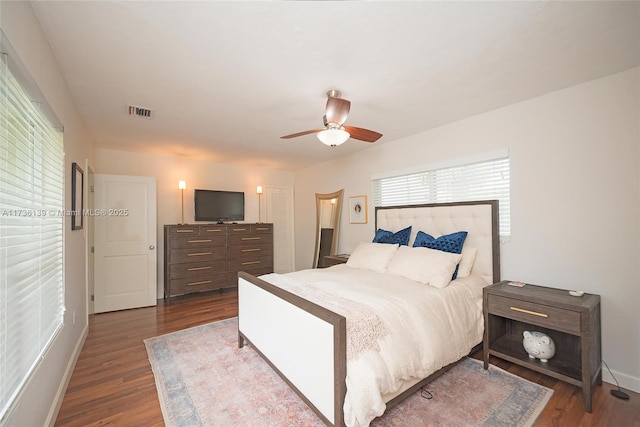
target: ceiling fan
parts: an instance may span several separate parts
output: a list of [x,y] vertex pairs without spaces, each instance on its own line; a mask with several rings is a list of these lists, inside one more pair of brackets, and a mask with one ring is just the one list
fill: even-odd
[[351,126],[347,126],[343,125],[347,117],[350,110],[350,101],[345,99],[341,98],[341,92],[337,90],[331,90],[326,93],[328,97],[325,114],[323,118],[324,127],[305,131],[283,136],[282,139],[288,139],[314,133],[317,133],[318,139],[326,145],[334,147],[346,142],[350,137],[356,139],[367,142],[376,142],[383,134],[367,129]]

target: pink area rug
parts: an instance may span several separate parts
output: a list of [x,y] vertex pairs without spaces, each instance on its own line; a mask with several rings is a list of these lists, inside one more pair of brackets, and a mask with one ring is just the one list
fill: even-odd
[[[231,426],[324,426],[322,422],[273,370],[266,364],[250,346],[239,349],[237,345],[237,317],[144,340],[154,374],[165,422],[168,427]],[[554,392],[547,388],[515,376],[494,366],[485,371],[480,361],[467,358],[425,388],[433,395],[433,399],[426,400],[417,392],[373,422],[373,426],[531,426]]]

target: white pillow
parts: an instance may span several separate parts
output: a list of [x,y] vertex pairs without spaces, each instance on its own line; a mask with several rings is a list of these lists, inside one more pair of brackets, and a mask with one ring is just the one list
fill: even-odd
[[417,282],[430,285],[437,288],[444,288],[449,284],[456,266],[460,261],[461,255],[423,247],[412,247],[402,246],[396,252],[387,267],[386,273],[401,276]]
[[468,277],[470,274],[477,255],[477,248],[464,246],[461,254],[462,258],[459,264],[457,278],[461,278]]
[[384,273],[387,265],[394,255],[398,248],[399,244],[389,244],[362,242],[353,250],[346,264],[348,267],[370,270],[375,272]]

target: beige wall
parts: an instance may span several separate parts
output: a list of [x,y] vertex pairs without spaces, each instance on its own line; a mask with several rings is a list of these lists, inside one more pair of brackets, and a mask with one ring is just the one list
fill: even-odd
[[[187,185],[184,195],[184,212],[185,222],[194,223],[193,189],[203,189],[241,191],[245,192],[245,222],[257,222],[259,210],[256,189],[257,185],[270,186],[293,187],[293,173],[291,172],[208,162],[190,158],[128,152],[101,148],[96,150],[96,163],[95,172],[101,174],[149,176],[156,178],[157,194],[158,297],[163,297],[163,255],[163,228],[164,224],[175,224],[181,222],[181,193],[178,189],[178,180],[185,180]],[[263,194],[262,201],[262,221],[266,219],[265,199]]]
[[[87,331],[87,306],[85,258],[86,254],[86,230],[71,231],[68,217],[64,228],[65,250],[65,303],[66,309],[63,327],[26,387],[15,408],[10,414],[6,425],[17,426],[41,426],[47,424],[56,414],[55,400],[64,393],[66,375],[73,370],[74,356],[82,344]],[[70,210],[71,181],[70,176],[72,162],[76,162],[84,167],[86,158],[91,164],[93,157],[93,144],[76,111],[57,63],[29,3],[25,2],[4,2],[0,3],[1,15],[0,26],[22,62],[38,85],[64,127],[65,170],[66,192],[65,208]],[[74,326],[73,319],[75,314],[76,321]]]
[[452,160],[505,148],[509,150],[511,162],[511,204],[512,234],[510,242],[502,243],[502,278],[567,289],[578,289],[600,294],[602,299],[603,349],[604,359],[615,372],[619,382],[640,392],[640,325],[636,308],[640,295],[640,68],[631,70],[552,93],[399,140],[374,146],[358,153],[296,172],[296,269],[309,268],[313,254],[315,209],[313,193],[345,189],[345,202],[352,196],[366,194],[369,198],[370,220],[366,225],[350,224],[344,207],[340,228],[339,252],[349,252],[361,241],[370,241],[374,232],[371,176],[379,173]]

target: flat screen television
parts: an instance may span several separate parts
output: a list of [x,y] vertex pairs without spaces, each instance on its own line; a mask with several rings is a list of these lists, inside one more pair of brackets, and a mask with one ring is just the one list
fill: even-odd
[[195,189],[194,195],[195,215],[195,221],[208,221],[213,222],[236,221],[244,221],[244,192],[230,191],[209,190]]

